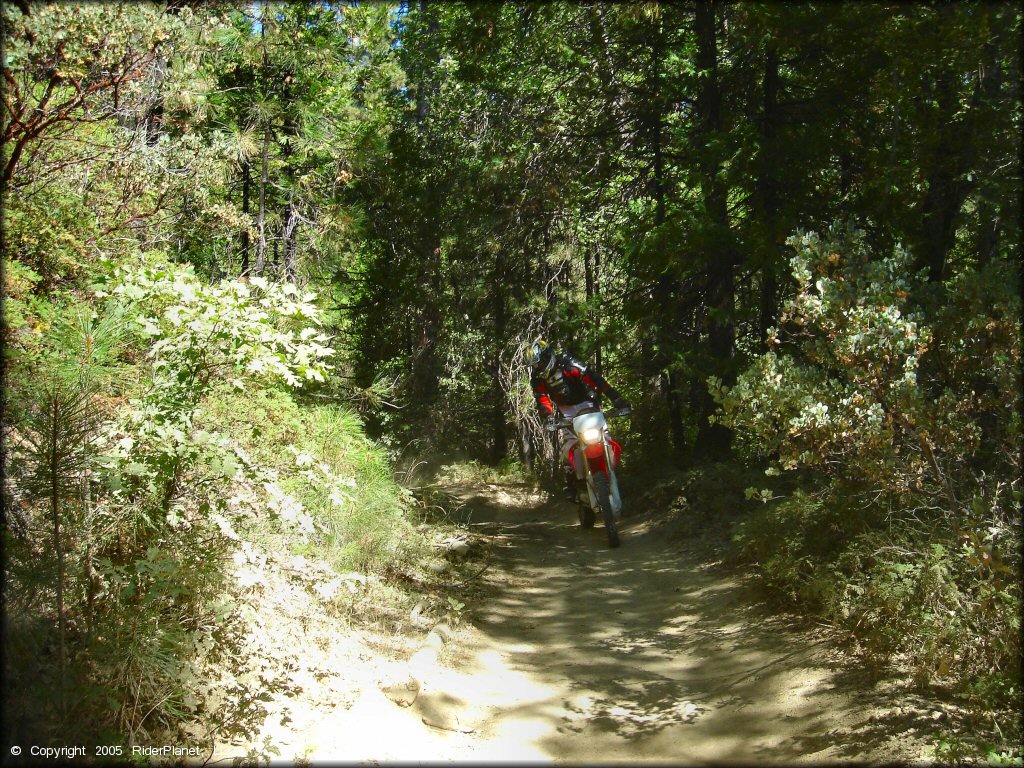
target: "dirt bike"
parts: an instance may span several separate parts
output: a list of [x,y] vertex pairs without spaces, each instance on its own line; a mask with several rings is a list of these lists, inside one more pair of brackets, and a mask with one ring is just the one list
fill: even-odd
[[[553,432],[566,427],[570,427],[577,440],[572,452],[570,462],[578,480],[577,499],[577,509],[581,527],[592,528],[599,513],[602,517],[606,530],[610,547],[616,547],[620,544],[617,527],[617,522],[621,515],[622,503],[615,472],[621,453],[621,446],[611,438],[604,413],[597,407],[583,411],[572,418],[555,419],[549,423],[548,429]],[[628,416],[631,410],[627,407],[609,413],[608,416]]]

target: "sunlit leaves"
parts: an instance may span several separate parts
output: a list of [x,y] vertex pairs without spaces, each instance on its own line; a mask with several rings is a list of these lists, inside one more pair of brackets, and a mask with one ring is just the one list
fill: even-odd
[[884,258],[872,258],[859,231],[837,225],[823,236],[808,232],[789,239],[796,251],[791,268],[799,290],[783,308],[778,328],[769,332],[774,349],[755,360],[730,390],[713,380],[725,423],[737,429],[746,445],[756,453],[776,456],[776,467],[784,471],[813,466],[838,480],[856,480],[901,495],[921,491],[924,483],[945,490],[944,504],[953,504],[947,475],[979,449],[981,432],[969,414],[970,391],[934,388],[934,380],[920,380],[923,362],[932,350],[933,331],[909,300],[926,279],[911,272],[909,256],[901,249]]
[[312,294],[301,291],[291,284],[275,283],[256,276],[248,283],[227,280],[216,285],[203,284],[189,267],[159,266],[119,272],[113,294],[129,301],[130,311],[141,332],[152,339],[149,356],[153,363],[156,387],[165,388],[169,398],[195,404],[216,378],[225,375],[231,370],[270,375],[296,387],[308,381],[324,381],[333,351],[328,337],[312,326],[321,318]]
[[[217,489],[243,476],[256,480],[260,475],[241,452],[220,435],[192,429],[192,419],[204,395],[220,380],[244,387],[239,375],[281,381],[292,387],[325,380],[334,351],[329,345],[331,339],[316,328],[321,315],[312,296],[291,285],[254,278],[249,284],[229,280],[213,286],[198,279],[190,267],[160,265],[116,270],[109,293],[124,302],[124,312],[147,342],[153,380],[151,389],[107,428],[107,447],[100,460],[101,473],[111,491],[135,498],[145,498],[171,512],[170,502],[179,492],[178,485],[187,474],[195,485]],[[214,495],[209,503],[226,510],[223,498]]]

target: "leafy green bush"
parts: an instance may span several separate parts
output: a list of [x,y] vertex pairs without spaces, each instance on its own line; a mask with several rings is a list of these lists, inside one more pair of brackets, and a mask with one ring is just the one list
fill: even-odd
[[912,273],[909,255],[901,249],[881,259],[868,250],[862,232],[838,225],[822,237],[812,233],[793,236],[796,293],[784,306],[779,328],[769,331],[771,350],[753,361],[731,389],[712,379],[723,422],[735,430],[743,453],[769,461],[768,475],[801,475],[797,491],[780,500],[753,487],[748,493],[766,503],[739,526],[734,538],[739,556],[758,565],[765,583],[785,598],[813,605],[858,634],[874,652],[909,660],[919,680],[951,680],[980,707],[979,690],[990,696],[984,704],[1006,715],[1013,708],[1019,670],[1020,583],[1012,576],[1020,566],[1021,437],[1020,406],[1020,299],[1014,290],[1016,274],[995,263],[935,286]]
[[94,241],[98,237],[100,228],[95,213],[82,203],[82,195],[57,187],[47,198],[24,198],[12,195],[12,206],[5,213],[7,231],[11,234],[7,245],[13,263],[19,264],[18,270],[29,269],[34,273],[42,291],[58,285],[72,283],[82,278],[87,265],[94,261]]
[[527,483],[536,483],[536,478],[525,471],[521,463],[513,458],[506,458],[495,466],[489,466],[477,460],[462,461],[441,466],[436,473],[436,480],[443,483],[467,484],[480,483],[506,483],[510,482]]
[[[133,743],[177,722],[190,711],[221,709],[211,703],[216,691],[198,686],[203,666],[225,657],[246,663],[236,632],[243,618],[234,602],[222,598],[231,591],[225,565],[241,540],[238,531],[257,515],[271,525],[313,533],[314,524],[283,501],[283,493],[226,436],[194,426],[197,410],[213,386],[222,381],[239,388],[275,377],[292,386],[324,379],[327,338],[316,330],[317,310],[294,286],[264,283],[205,285],[187,268],[159,265],[116,271],[109,287],[115,300],[102,315],[85,306],[57,318],[34,355],[68,380],[88,383],[111,371],[126,325],[140,330],[137,340],[151,362],[146,389],[117,408],[90,450],[82,443],[84,472],[77,469],[52,512],[59,587],[67,584],[68,620],[58,591],[56,613],[69,639],[67,656],[83,697],[73,706],[98,712],[98,723],[83,721],[82,739],[96,738],[97,726],[116,728]],[[15,425],[11,488],[21,494],[30,522],[24,542],[13,548],[14,573],[26,573],[18,564],[47,553],[35,536],[31,518],[42,513],[28,494],[39,475],[30,448],[40,443],[42,421],[32,419],[31,392],[39,387],[39,377],[22,366],[18,386],[27,416]],[[22,612],[11,624],[28,638],[33,618],[52,610],[38,604],[38,587],[27,581],[12,588],[12,601]],[[226,728],[249,720],[254,691],[238,691],[232,698],[234,709],[216,714]],[[63,639],[58,657],[65,658]]]

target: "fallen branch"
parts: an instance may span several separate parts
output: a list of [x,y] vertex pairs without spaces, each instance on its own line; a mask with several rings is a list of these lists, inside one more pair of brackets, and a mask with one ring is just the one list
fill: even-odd
[[476,729],[459,726],[449,726],[431,721],[422,716],[421,721],[426,725],[436,729],[465,734],[471,734],[476,732]]
[[490,567],[491,563],[487,562],[482,569],[472,576],[465,579],[461,581],[457,582],[452,586],[457,587],[461,587],[477,578]]

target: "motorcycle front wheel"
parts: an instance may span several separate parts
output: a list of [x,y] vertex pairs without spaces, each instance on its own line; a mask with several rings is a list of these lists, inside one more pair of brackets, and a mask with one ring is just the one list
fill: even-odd
[[593,477],[594,489],[608,536],[609,546],[613,548],[618,547],[620,543],[611,502],[608,477],[602,472],[596,472]]

